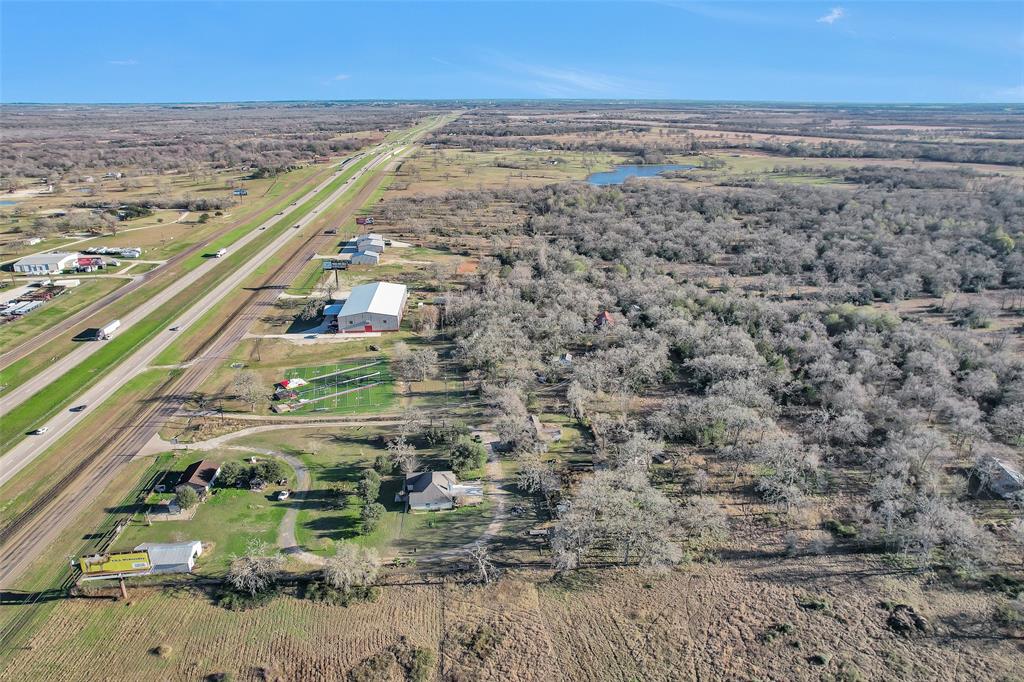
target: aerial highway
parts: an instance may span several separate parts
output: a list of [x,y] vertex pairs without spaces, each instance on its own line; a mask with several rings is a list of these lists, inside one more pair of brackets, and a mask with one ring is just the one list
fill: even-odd
[[[132,460],[170,418],[176,414],[187,396],[198,388],[246,334],[254,321],[294,280],[313,256],[336,238],[317,232],[304,239],[258,286],[253,287],[245,301],[225,321],[221,328],[184,363],[181,372],[169,377],[140,400],[125,406],[73,464],[36,496],[33,501],[0,531],[0,585],[10,586],[107,486],[117,470]],[[410,152],[413,133],[367,152],[376,157],[319,206],[326,207],[338,200],[364,173],[376,174],[354,196],[345,201],[343,212],[334,214],[341,222],[351,217],[383,179],[385,166]],[[239,286],[259,264],[267,262],[297,236],[292,230],[286,231],[214,290],[197,302],[174,324],[182,329]],[[95,384],[78,402],[88,402],[90,396],[100,400],[146,367],[176,336],[166,333],[145,344],[111,372],[111,377]],[[46,436],[24,440],[0,460],[0,472],[16,466],[22,468],[73,426],[73,414],[64,412],[50,420]],[[314,209],[302,224],[313,220],[319,214]],[[430,128],[414,129],[417,136]]]
[[[240,285],[255,268],[269,259],[296,236],[292,230],[286,230],[243,265],[238,268],[206,295],[195,302],[163,332],[137,350],[87,389],[75,402],[89,406],[86,411],[76,412],[66,409],[57,413],[44,424],[45,433],[23,439],[0,457],[0,486],[8,481],[37,456],[53,445],[79,421],[88,417],[89,410],[101,403],[128,380],[143,370],[190,325],[220,300]],[[103,343],[83,343],[80,348],[64,359],[55,363],[23,390],[0,399],[0,412],[5,413],[30,395],[54,381],[101,347]],[[130,318],[131,322],[136,322],[194,283],[199,278],[191,276],[202,268],[197,268],[134,311]],[[378,151],[379,157],[363,168],[321,202],[320,207],[331,205],[350,189],[364,174],[375,169],[391,152]],[[303,227],[319,216],[315,209],[296,223]],[[254,230],[236,244],[250,241],[260,234],[260,230]],[[273,226],[288,215],[272,217],[263,227]],[[328,180],[298,201],[311,198],[327,184]],[[215,266],[219,261],[211,259],[203,265]],[[170,332],[169,328],[177,328],[179,332]],[[122,318],[122,324],[127,323],[129,318]],[[75,362],[69,362],[73,355]]]
[[[233,221],[204,240],[173,256],[160,266],[133,278],[131,282],[106,295],[33,336],[4,350],[0,355],[0,370],[38,350],[59,337],[80,328],[96,314],[140,288],[151,285],[159,286],[163,280],[174,280],[177,268],[189,258],[208,249],[210,244],[238,227],[247,223],[268,209],[270,205],[258,205],[243,212]],[[300,187],[294,189],[282,203],[290,201],[306,201],[319,187],[303,193]],[[324,178],[325,174],[334,175],[326,168],[310,179],[304,180],[304,185],[315,179]],[[317,185],[321,186],[330,181],[329,177]],[[354,157],[346,161],[346,165],[356,161]],[[231,248],[236,248],[243,242],[237,241]],[[273,219],[264,224],[272,224]]]
[[[29,398],[69,372],[91,355],[102,348],[102,343],[85,341],[78,344],[74,349],[33,376],[29,382],[21,385],[17,391],[12,391],[0,397],[0,414],[5,414]],[[175,278],[162,289],[128,314],[121,317],[118,333],[122,333],[133,325],[154,313],[180,293],[196,283],[212,270],[224,262],[210,257],[197,267]],[[243,236],[232,244],[232,250],[240,248],[259,237],[263,229],[272,227],[281,221],[288,219],[287,215],[278,214]],[[332,181],[334,177],[329,177],[295,201],[300,204],[313,198]],[[353,157],[338,167],[341,171],[356,161],[358,157]],[[347,183],[331,196],[335,198],[351,185]],[[0,484],[4,483],[4,467],[0,466]],[[315,214],[311,213],[299,222],[303,225]],[[102,396],[106,394],[90,391],[91,396]],[[362,174],[354,175],[350,183]]]

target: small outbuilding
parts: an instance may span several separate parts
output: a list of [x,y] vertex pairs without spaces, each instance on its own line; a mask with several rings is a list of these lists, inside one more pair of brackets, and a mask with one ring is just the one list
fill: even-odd
[[386,246],[383,239],[367,239],[365,240],[357,241],[356,248],[357,246],[357,251],[365,253],[370,252],[379,254],[384,252]]
[[195,561],[202,553],[202,543],[196,540],[177,543],[144,543],[135,547],[136,552],[144,551],[148,552],[152,568],[150,573],[155,574],[178,573],[190,573],[195,565]]
[[1008,460],[993,456],[988,456],[981,460],[975,468],[971,475],[972,488],[976,494],[986,492],[1003,499],[1009,499],[1024,490],[1024,475],[1019,468]]
[[380,253],[372,251],[360,251],[352,255],[350,262],[354,265],[378,265],[380,261]]
[[611,313],[606,310],[600,313],[594,320],[594,327],[599,329],[614,326],[615,320]]
[[182,484],[191,486],[201,495],[205,495],[210,489],[221,472],[221,465],[208,460],[200,460],[190,465],[182,474]]

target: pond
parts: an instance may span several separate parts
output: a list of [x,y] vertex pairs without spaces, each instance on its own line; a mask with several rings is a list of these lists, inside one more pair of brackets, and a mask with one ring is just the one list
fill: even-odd
[[618,166],[610,171],[593,173],[586,178],[589,183],[595,185],[609,185],[622,184],[628,177],[651,177],[656,176],[666,171],[681,170],[689,170],[697,167],[692,165],[670,164],[653,164],[651,165],[628,165]]

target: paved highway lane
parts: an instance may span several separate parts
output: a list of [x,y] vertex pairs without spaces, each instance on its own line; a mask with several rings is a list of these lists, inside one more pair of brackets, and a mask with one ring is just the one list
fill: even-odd
[[[51,364],[43,371],[38,373],[14,391],[0,397],[0,414],[5,414],[70,371],[99,349],[104,342],[82,341],[75,349]],[[120,318],[121,325],[116,334],[122,334],[133,325],[144,319],[202,278],[223,262],[215,258],[208,258],[205,262],[175,280],[131,312]],[[239,239],[231,246],[231,250],[237,250],[260,236],[263,229],[275,225],[288,216],[275,216]],[[335,179],[332,175],[296,201],[300,205],[313,197]],[[301,225],[307,222],[312,213],[301,221]],[[356,159],[350,159],[342,168],[351,164]],[[6,479],[0,478],[0,484]]]
[[[301,272],[317,248],[333,237],[318,232],[305,239],[301,246],[258,286],[252,289],[243,305],[230,315],[216,335],[197,353],[179,375],[170,378],[144,398],[124,407],[95,444],[87,445],[85,458],[73,466],[60,480],[50,481],[34,502],[0,532],[0,585],[10,587],[57,538],[106,488],[121,468],[131,462],[167,421],[177,413],[186,397],[196,390],[225,359],[262,313]],[[375,182],[370,182],[348,201],[344,218],[349,218],[372,193],[385,175],[382,171]],[[367,165],[359,174],[376,171],[406,149],[392,148]],[[208,308],[202,304],[197,304],[196,319]],[[280,240],[295,239],[293,230]],[[269,246],[261,255],[273,256]]]
[[[47,433],[40,435],[28,436],[0,457],[0,485],[9,480],[34,459],[55,443],[80,420],[88,417],[87,412],[100,404],[133,377],[142,371],[185,330],[219,301],[237,288],[258,267],[272,257],[288,242],[295,239],[296,232],[290,229],[285,231],[244,264],[240,266],[211,291],[193,304],[168,327],[178,327],[178,332],[164,330],[90,386],[73,404],[88,406],[84,412],[61,411],[46,422]],[[368,172],[372,172],[396,152],[392,150],[382,152],[379,157],[361,169],[297,223],[304,226],[318,217],[320,208],[334,203]],[[192,283],[194,279],[182,278],[169,296],[153,297],[158,302],[145,308],[150,313]],[[37,390],[51,381],[59,379],[61,373],[70,369],[62,363],[56,363],[32,390]],[[83,342],[84,349],[97,349],[104,342]],[[300,201],[307,200],[323,189],[326,183],[314,190]],[[0,403],[4,410],[9,409],[6,399]],[[261,232],[257,228],[249,237],[254,238]],[[280,217],[276,216],[267,224],[275,224]]]

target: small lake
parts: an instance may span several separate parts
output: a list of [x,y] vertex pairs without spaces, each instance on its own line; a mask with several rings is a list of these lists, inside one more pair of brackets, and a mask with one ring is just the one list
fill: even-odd
[[18,202],[10,200],[0,200],[0,206],[13,206],[17,204]]
[[587,182],[593,185],[612,185],[621,184],[630,177],[654,177],[666,171],[683,170],[689,170],[697,167],[692,165],[668,164],[654,164],[650,165],[628,165],[618,166],[610,171],[594,173],[587,177]]

